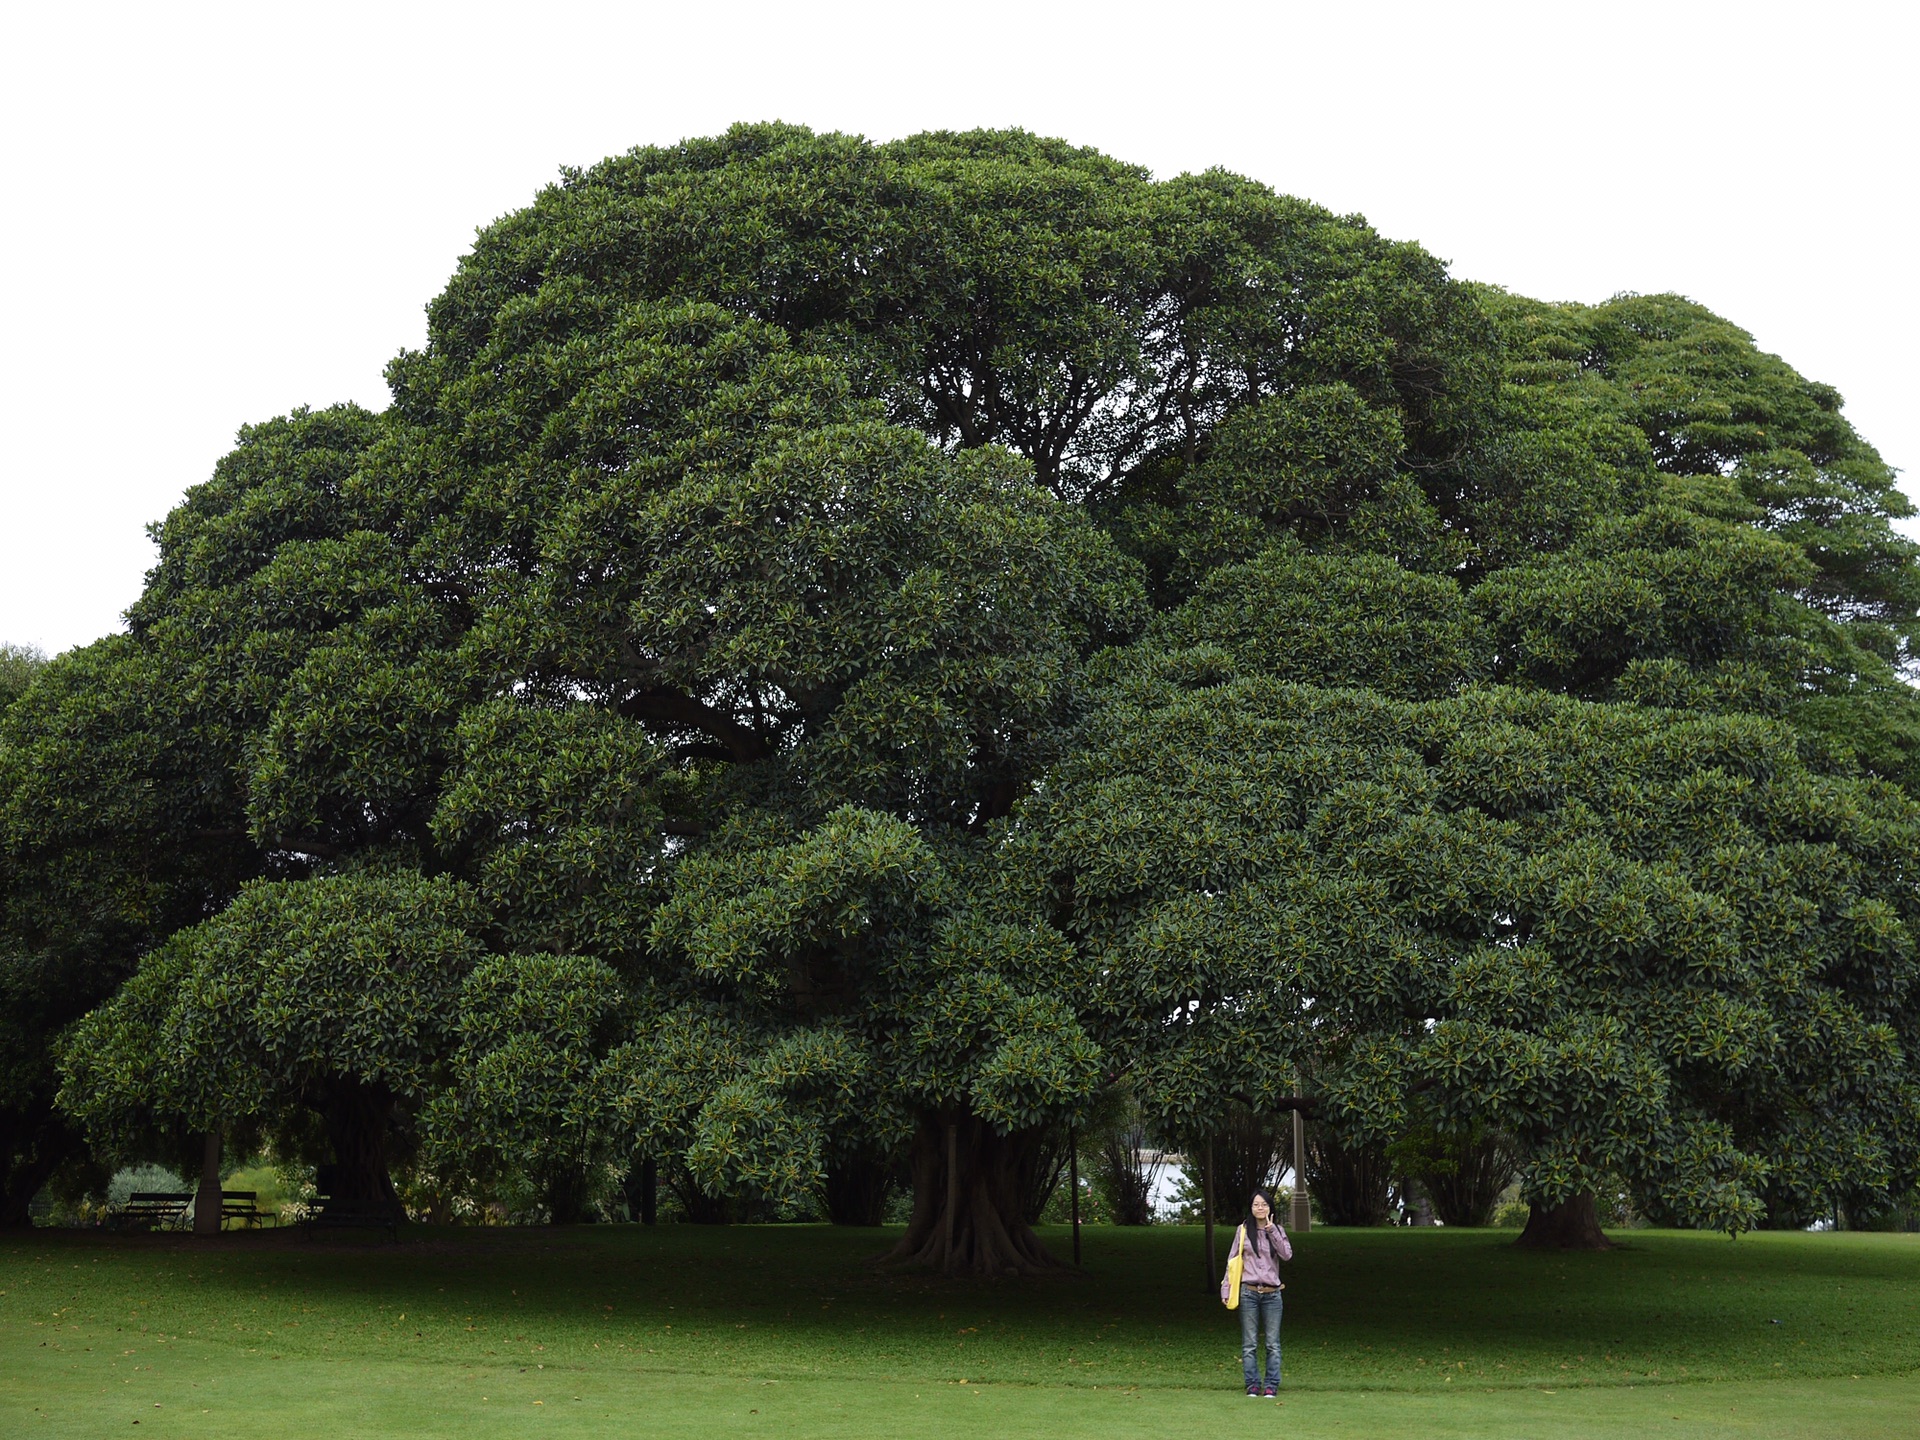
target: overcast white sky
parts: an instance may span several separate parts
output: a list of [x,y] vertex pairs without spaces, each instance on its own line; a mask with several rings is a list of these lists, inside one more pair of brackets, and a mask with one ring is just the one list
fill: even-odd
[[116,629],[153,556],[143,529],[207,474],[241,425],[305,404],[385,404],[384,362],[424,338],[423,310],[482,224],[525,203],[561,166],[768,117],[887,139],[925,129],[1016,125],[1098,147],[1164,175],[1219,164],[1423,243],[1464,275],[1550,299],[1598,300],[1621,290],[1684,292],[1729,317],[1807,374],[1839,386],[1856,426],[1920,483],[1920,295],[1913,235],[1920,181],[1916,6],[1895,3],[1319,4],[886,4],[410,3],[88,4],[11,5],[0,28],[0,184],[6,339],[0,375],[0,639],[58,651]]

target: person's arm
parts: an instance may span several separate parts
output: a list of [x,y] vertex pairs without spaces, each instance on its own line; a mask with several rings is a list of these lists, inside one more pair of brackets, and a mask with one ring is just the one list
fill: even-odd
[[1276,1220],[1271,1223],[1276,1233],[1277,1245],[1277,1252],[1281,1261],[1290,1261],[1292,1257],[1292,1248],[1287,1233],[1281,1224]]

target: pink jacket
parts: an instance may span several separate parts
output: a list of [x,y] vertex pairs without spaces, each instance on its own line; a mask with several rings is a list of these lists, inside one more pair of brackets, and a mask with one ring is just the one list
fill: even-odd
[[[1292,1259],[1291,1245],[1284,1228],[1278,1221],[1272,1221],[1258,1241],[1247,1246],[1243,1256],[1242,1285],[1280,1285],[1278,1263]],[[1244,1228],[1237,1229],[1227,1259],[1242,1254],[1241,1239]],[[1221,1297],[1223,1304],[1228,1297],[1228,1283],[1224,1275],[1221,1284]]]

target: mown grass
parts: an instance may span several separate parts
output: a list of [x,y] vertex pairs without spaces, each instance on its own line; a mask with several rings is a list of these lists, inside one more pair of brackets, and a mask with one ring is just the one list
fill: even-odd
[[97,1434],[142,1422],[142,1434],[236,1435],[269,1421],[286,1435],[497,1434],[724,1434],[778,1423],[781,1434],[1147,1434],[1215,1422],[1309,1434],[1645,1434],[1914,1435],[1920,1427],[1920,1237],[1896,1235],[1708,1235],[1634,1231],[1614,1253],[1546,1256],[1515,1251],[1510,1232],[1320,1230],[1303,1238],[1289,1276],[1284,1405],[1253,1405],[1238,1396],[1237,1330],[1204,1279],[1198,1231],[1089,1229],[1084,1273],[1037,1280],[957,1283],[870,1266],[884,1234],[814,1227],[434,1231],[397,1245],[344,1236],[228,1234],[215,1241],[41,1231],[0,1240],[0,1426],[9,1434]]

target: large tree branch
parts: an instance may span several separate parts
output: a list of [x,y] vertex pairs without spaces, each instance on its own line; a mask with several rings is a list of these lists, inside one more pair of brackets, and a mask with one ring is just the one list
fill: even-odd
[[678,691],[663,687],[647,687],[634,692],[619,704],[619,712],[626,718],[672,724],[702,731],[721,743],[734,761],[746,763],[765,758],[769,751],[767,743],[760,735],[725,712]]
[[969,828],[981,828],[1009,814],[1020,792],[1013,779],[1004,778],[991,783],[981,800],[975,817]]

